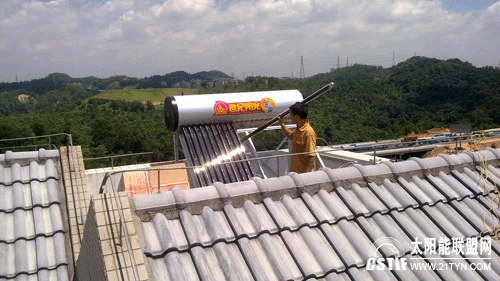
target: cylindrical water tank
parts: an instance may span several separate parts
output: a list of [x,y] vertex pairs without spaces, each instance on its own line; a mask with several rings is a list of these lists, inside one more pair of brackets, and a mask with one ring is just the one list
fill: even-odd
[[242,92],[236,93],[214,94],[173,96],[169,96],[165,99],[164,108],[165,121],[168,129],[172,131],[177,131],[179,127],[186,125],[210,123],[227,122],[232,121],[236,123],[242,122],[253,123],[257,123],[272,119],[295,103],[303,100],[303,96],[301,92],[297,90],[280,90],[278,91]]

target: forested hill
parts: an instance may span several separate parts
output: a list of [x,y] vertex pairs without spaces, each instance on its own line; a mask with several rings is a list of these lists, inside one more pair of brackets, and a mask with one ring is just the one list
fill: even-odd
[[208,81],[224,78],[232,78],[221,71],[211,70],[213,71],[203,71],[192,74],[182,71],[177,71],[163,75],[154,75],[150,77],[138,78],[123,76],[114,76],[107,78],[98,78],[93,76],[81,78],[73,78],[66,74],[62,73],[53,73],[44,78],[36,79],[13,83],[0,83],[0,93],[8,91],[19,90],[23,90],[37,94],[41,94],[50,91],[59,89],[69,85],[78,85],[86,89],[95,89],[99,90],[114,89],[119,89],[132,86],[135,88],[155,88],[170,87],[174,84],[184,81],[188,82],[193,79],[198,79]]
[[[471,124],[474,130],[500,127],[500,70],[492,67],[477,68],[469,63],[454,59],[446,61],[421,57],[415,57],[390,68],[362,65],[355,65],[334,70],[305,79],[297,80],[268,77],[248,77],[242,84],[200,88],[201,93],[298,89],[309,95],[329,82],[335,82],[334,88],[310,104],[310,121],[318,136],[318,145],[365,141],[399,138],[413,131],[422,132],[435,127],[448,127],[452,124]],[[8,99],[12,104],[0,103],[0,139],[43,135],[63,132],[72,134],[74,143],[82,146],[85,158],[139,152],[155,152],[153,158],[143,159],[116,159],[115,165],[132,163],[136,161],[163,161],[173,158],[172,134],[165,127],[162,109],[136,102],[110,101],[94,98],[86,99],[97,92],[75,85],[67,85],[62,88],[44,93],[34,102],[28,98],[21,107],[17,100]],[[256,136],[254,142],[259,150],[274,149],[283,137],[282,133],[268,131]],[[0,93],[0,99],[8,97],[19,97],[20,91],[30,92],[24,89]],[[32,145],[28,142],[0,143],[0,153],[4,152],[1,147],[25,145]],[[39,110],[26,110],[29,106],[36,107],[44,103],[55,105]],[[66,144],[64,137],[50,139],[57,146]],[[85,162],[88,168],[110,163],[93,164]],[[52,80],[68,78],[60,74]]]
[[0,83],[0,114],[6,115],[23,113],[34,112],[52,107],[56,104],[72,102],[85,99],[95,95],[101,91],[127,89],[169,88],[176,84],[184,81],[199,80],[207,83],[219,79],[228,79],[231,77],[222,72],[214,70],[210,71],[204,71],[192,74],[182,71],[178,71],[162,75],[156,75],[149,77],[141,78],[137,78],[122,76],[114,76],[102,79],[93,76],[82,78],[73,78],[66,74],[62,73],[53,73],[44,78],[14,83]]
[[309,93],[331,81],[336,83],[333,89],[311,104],[311,118],[318,135],[332,142],[338,143],[360,141],[377,140],[400,137],[412,131],[421,132],[434,127],[447,127],[451,124],[471,124],[475,130],[500,127],[500,70],[492,67],[477,68],[469,63],[454,59],[446,61],[421,57],[414,57],[389,69],[372,66],[356,65],[335,70],[309,78],[304,82],[303,87]]

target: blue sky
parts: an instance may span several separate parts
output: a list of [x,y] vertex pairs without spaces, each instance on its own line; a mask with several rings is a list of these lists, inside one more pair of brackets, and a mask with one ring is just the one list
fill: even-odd
[[306,77],[328,71],[336,66],[356,63],[392,66],[394,51],[396,63],[404,61],[415,54],[442,59],[455,58],[470,62],[477,66],[498,65],[500,60],[500,1],[430,0],[95,0],[61,0],[45,1],[0,0],[0,82],[13,82],[17,76],[20,81],[42,78],[53,72],[62,72],[74,77],[96,76],[103,78],[116,74],[137,77],[160,75],[180,70],[191,73],[208,70],[220,70],[241,79],[248,75],[285,76],[299,76],[300,57],[303,56]]
[[450,11],[461,12],[478,11],[486,9],[489,6],[493,4],[498,1],[490,0],[443,0],[444,7]]

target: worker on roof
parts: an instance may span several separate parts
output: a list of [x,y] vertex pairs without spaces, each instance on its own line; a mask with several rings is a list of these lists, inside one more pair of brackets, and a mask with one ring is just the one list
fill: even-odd
[[279,118],[279,122],[285,135],[292,141],[292,154],[298,153],[311,152],[306,154],[292,155],[289,172],[304,173],[314,171],[315,169],[316,134],[314,130],[310,125],[307,119],[308,113],[308,105],[298,102],[290,106],[290,116],[292,123],[297,125],[297,128],[292,131],[285,126],[283,118]]

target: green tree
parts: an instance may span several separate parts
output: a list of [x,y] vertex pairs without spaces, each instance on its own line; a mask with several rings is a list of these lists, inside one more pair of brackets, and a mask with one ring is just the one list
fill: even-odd
[[32,127],[32,131],[34,132],[35,136],[41,136],[46,134],[46,130],[45,125],[42,121],[39,120],[35,120],[37,121],[34,121]]

